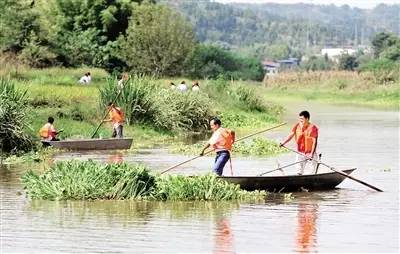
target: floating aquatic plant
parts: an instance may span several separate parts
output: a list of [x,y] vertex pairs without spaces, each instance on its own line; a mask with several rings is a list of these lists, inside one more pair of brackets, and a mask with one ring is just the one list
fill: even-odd
[[151,174],[148,168],[142,165],[114,164],[109,165],[101,164],[91,161],[73,161],[59,162],[46,171],[40,174],[30,170],[22,176],[22,180],[28,195],[33,199],[62,200],[104,199],[167,200],[246,200],[250,201],[257,200],[263,200],[267,194],[265,191],[259,191],[249,192],[240,189],[238,185],[228,183],[220,179],[214,175],[196,176],[191,177],[174,175],[167,176],[155,175]]

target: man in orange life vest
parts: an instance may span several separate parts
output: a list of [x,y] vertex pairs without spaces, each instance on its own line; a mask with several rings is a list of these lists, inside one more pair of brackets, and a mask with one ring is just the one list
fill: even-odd
[[123,138],[123,131],[124,115],[123,111],[118,107],[117,107],[112,103],[111,102],[107,105],[110,107],[110,111],[109,112],[110,118],[106,120],[103,121],[106,122],[112,122],[113,130],[113,132],[112,137]]
[[59,139],[55,137],[63,130],[57,131],[55,128],[53,124],[54,122],[54,118],[50,116],[49,118],[48,116],[48,122],[40,129],[39,134],[42,139],[46,141],[59,141]]
[[[308,161],[307,157],[317,160],[317,156],[316,152],[318,137],[318,127],[310,122],[310,113],[307,111],[303,111],[299,113],[299,122],[293,126],[291,132],[288,136],[285,141],[281,143],[281,146],[285,145],[288,142],[294,137],[297,144],[297,151],[305,155],[306,156],[297,155],[296,161],[299,162],[297,168],[299,170],[298,174],[301,175],[303,174]],[[317,165],[316,161],[312,160],[313,168],[314,166],[314,173]]]
[[225,165],[230,158],[230,151],[235,140],[235,133],[231,130],[221,127],[221,120],[216,117],[210,121],[210,126],[213,132],[211,137],[206,146],[205,146],[200,154],[203,157],[205,150],[211,146],[215,150],[217,155],[215,159],[215,163],[213,169],[216,174],[220,176],[223,174],[223,169]]

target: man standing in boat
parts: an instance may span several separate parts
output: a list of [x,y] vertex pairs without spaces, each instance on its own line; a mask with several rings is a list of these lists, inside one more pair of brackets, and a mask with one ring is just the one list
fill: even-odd
[[307,164],[310,160],[307,158],[312,158],[315,160],[311,160],[314,170],[314,174],[316,169],[318,159],[316,152],[318,137],[318,127],[310,122],[310,113],[307,111],[303,111],[299,113],[299,119],[298,123],[294,125],[290,133],[284,142],[280,143],[282,147],[294,137],[297,144],[297,151],[302,154],[304,154],[304,156],[298,154],[296,158],[298,173],[300,175],[304,174],[304,170]]
[[221,121],[216,117],[210,121],[210,126],[213,133],[211,137],[206,146],[205,146],[200,154],[203,157],[205,150],[211,146],[216,152],[215,164],[214,165],[213,170],[216,174],[220,176],[223,174],[223,170],[225,165],[230,158],[230,153],[233,144],[235,140],[235,135],[234,131],[221,127]]
[[110,111],[109,112],[110,118],[106,120],[103,121],[106,122],[111,122],[113,127],[113,132],[112,137],[121,138],[123,138],[123,131],[124,115],[123,111],[118,107],[116,107],[111,101],[108,105]]

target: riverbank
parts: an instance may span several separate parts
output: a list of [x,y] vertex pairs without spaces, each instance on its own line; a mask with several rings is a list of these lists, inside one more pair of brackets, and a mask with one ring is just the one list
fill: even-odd
[[[399,83],[392,83],[384,85],[376,84],[370,74],[349,72],[320,72],[304,73],[296,72],[280,74],[272,79],[267,80],[262,84],[258,82],[215,80],[200,80],[200,91],[207,96],[211,104],[212,114],[220,116],[224,126],[235,129],[238,137],[272,126],[280,121],[286,103],[295,100],[317,101],[332,104],[348,104],[372,107],[398,109],[400,87]],[[69,69],[65,68],[33,69],[18,67],[20,68],[1,73],[1,77],[8,79],[15,84],[18,89],[27,91],[27,99],[29,106],[29,126],[24,130],[38,142],[37,132],[46,121],[48,115],[56,118],[55,126],[65,131],[59,135],[61,139],[74,138],[87,138],[91,136],[104,115],[104,106],[100,102],[100,89],[104,88],[110,82],[117,82],[116,78],[108,75],[103,69],[90,69],[93,77],[91,85],[82,85],[77,82],[81,74],[87,72],[88,68]],[[152,124],[141,122],[135,122],[130,125],[124,125],[124,135],[134,137],[133,149],[170,146],[171,151],[192,154],[197,153],[189,146],[182,146],[197,140],[205,140],[209,134],[201,135],[187,131],[176,132],[155,128]],[[274,145],[267,149],[261,154],[247,151],[256,151],[255,147],[249,146],[244,150],[243,155],[271,155],[277,153]],[[182,80],[189,80],[184,78],[155,79],[158,87],[169,90],[169,82],[178,83]],[[111,135],[111,127],[107,124],[103,124],[97,133],[97,137],[107,137]],[[197,138],[192,138],[193,134],[197,134]],[[19,161],[13,157],[10,161]],[[261,104],[262,110],[258,110]],[[29,159],[33,156],[27,155]]]
[[[59,135],[59,139],[69,139],[90,138],[104,116],[104,104],[101,100],[101,91],[117,82],[116,78],[110,76],[104,71],[100,69],[90,69],[92,76],[92,82],[88,85],[79,84],[78,81],[81,73],[88,72],[87,68],[71,69],[62,68],[38,69],[20,68],[1,74],[2,78],[14,84],[16,88],[22,92],[26,91],[26,103],[28,104],[26,133],[40,146],[39,138],[37,132],[47,120],[48,116],[54,116],[56,129],[65,129]],[[171,94],[168,81],[161,79],[150,79],[151,84],[156,87],[153,93],[160,93],[161,98],[166,92],[172,107],[175,101],[182,104],[190,110],[196,110],[196,104],[189,105],[183,100],[199,100],[208,104],[209,109],[208,117],[219,116],[224,126],[234,129],[238,135],[242,135],[272,126],[280,120],[283,108],[277,104],[263,100],[255,91],[254,87],[247,87],[243,84],[233,84],[229,81],[221,79],[213,81],[209,80],[200,81],[201,89],[199,96],[185,96],[177,92]],[[211,134],[201,135],[197,130],[191,131],[187,129],[177,130],[157,127],[151,117],[147,120],[132,119],[132,115],[126,115],[131,118],[130,124],[124,125],[124,135],[135,138],[132,149],[169,146],[178,142],[185,143],[194,135],[200,136],[204,139]],[[111,136],[111,126],[103,123],[95,136],[102,138]],[[139,104],[134,104],[140,109],[139,114],[148,111],[154,111],[166,119],[162,112],[167,109],[165,105],[155,109],[154,107],[144,108]],[[139,96],[130,94],[136,83],[132,83],[121,97],[125,98],[131,96],[133,101],[124,101],[124,103],[138,103]],[[133,82],[142,82],[143,78],[132,76]],[[155,102],[159,102],[158,98],[149,98]],[[175,119],[167,119],[173,123]],[[19,161],[12,157],[11,161]],[[176,116],[172,110],[172,117]]]
[[323,102],[332,104],[351,105],[371,107],[385,109],[399,109],[400,93],[400,79],[385,84],[381,84],[377,82],[372,73],[361,73],[345,71],[326,71],[324,72],[297,72],[281,73],[274,77],[264,81],[262,90],[265,99],[275,101],[282,103],[293,100],[302,100]]

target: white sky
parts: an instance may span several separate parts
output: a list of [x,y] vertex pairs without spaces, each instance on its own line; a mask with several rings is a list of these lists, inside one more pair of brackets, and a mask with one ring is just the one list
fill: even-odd
[[340,6],[346,4],[352,7],[356,7],[364,9],[371,9],[375,7],[377,5],[382,3],[387,4],[400,4],[400,0],[344,0],[246,0],[214,0],[215,2],[226,3],[236,2],[247,3],[278,3],[285,4],[302,3],[323,5],[336,4],[334,5]]

